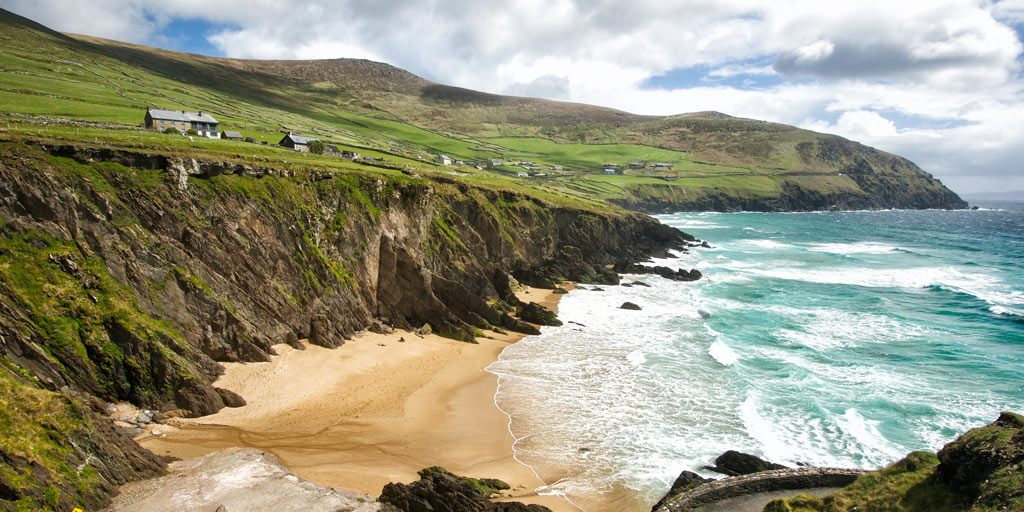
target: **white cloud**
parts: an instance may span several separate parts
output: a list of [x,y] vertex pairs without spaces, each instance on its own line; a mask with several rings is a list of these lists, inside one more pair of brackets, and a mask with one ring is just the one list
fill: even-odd
[[[490,92],[530,95],[596,104],[644,114],[668,114],[705,110],[801,125],[846,136],[910,157],[937,175],[955,180],[972,173],[1016,181],[1024,190],[1024,171],[1020,170],[1024,96],[1021,69],[1022,43],[1011,25],[1024,23],[1024,0],[900,0],[898,8],[889,0],[824,3],[814,0],[767,3],[757,0],[509,0],[502,2],[387,0],[309,0],[297,3],[262,0],[8,0],[6,8],[57,29],[143,43],[161,42],[163,28],[173,18],[198,18],[224,26],[208,37],[226,56],[249,58],[322,58],[349,57],[382,60],[438,82]],[[678,90],[641,89],[644,79],[699,65],[708,76],[729,84],[749,82],[757,87],[681,84]]]
[[543,75],[528,83],[517,82],[507,87],[502,94],[517,96],[538,97],[560,100],[567,100],[569,97],[569,79],[565,76]]

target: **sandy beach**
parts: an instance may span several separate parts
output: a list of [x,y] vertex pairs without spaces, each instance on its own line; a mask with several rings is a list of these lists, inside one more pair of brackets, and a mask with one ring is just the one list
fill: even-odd
[[[333,485],[377,497],[385,483],[417,481],[416,470],[436,465],[465,476],[499,478],[512,485],[512,500],[542,504],[557,512],[579,510],[561,497],[538,495],[534,490],[545,485],[530,468],[514,460],[508,417],[493,404],[498,378],[484,370],[506,346],[521,339],[522,335],[489,333],[475,345],[431,335],[419,336],[404,330],[389,335],[366,333],[333,350],[311,345],[300,351],[286,345],[275,346],[276,354],[269,363],[225,363],[225,373],[214,385],[238,392],[249,404],[201,418],[173,420],[175,427],[161,426],[141,436],[138,442],[155,453],[189,459],[233,446],[257,448],[274,454],[295,474],[321,484]],[[526,289],[518,294],[521,299],[555,309],[560,296],[541,289]]]

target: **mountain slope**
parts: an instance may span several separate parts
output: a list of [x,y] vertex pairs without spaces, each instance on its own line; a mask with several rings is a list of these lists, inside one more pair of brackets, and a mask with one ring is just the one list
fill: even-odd
[[[529,172],[532,186],[648,211],[694,209],[803,210],[849,208],[960,208],[967,204],[908,160],[837,137],[787,126],[710,112],[665,116],[641,116],[603,107],[490,94],[433,83],[390,65],[362,60],[259,61],[217,58],[174,52],[90,37],[59,34],[5,11],[0,16],[0,100],[7,112],[138,126],[144,107],[205,111],[216,115],[224,128],[244,131],[258,141],[276,143],[282,131],[292,131],[393,157],[411,167],[430,169],[438,153],[484,167],[493,176],[514,177],[517,172]],[[614,176],[601,175],[603,165],[610,162],[625,170]],[[529,171],[517,165],[520,160],[534,163]],[[643,168],[628,168],[632,161],[641,161]],[[458,169],[464,173],[476,173],[472,166]],[[668,165],[653,169],[654,162]]]

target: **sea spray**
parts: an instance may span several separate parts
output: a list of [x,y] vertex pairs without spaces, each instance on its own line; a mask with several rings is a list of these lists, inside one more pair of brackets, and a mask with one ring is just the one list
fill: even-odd
[[[1024,239],[1024,213],[992,209],[988,211],[932,211],[832,212],[805,214],[679,214],[660,217],[665,223],[696,232],[714,246],[653,263],[678,268],[699,268],[706,276],[698,282],[680,283],[653,276],[626,276],[626,281],[642,280],[651,287],[603,287],[605,291],[577,290],[562,299],[559,316],[566,324],[510,346],[489,369],[500,377],[496,401],[509,415],[517,456],[550,484],[546,491],[564,493],[589,511],[648,509],[682,469],[699,471],[726,449],[744,450],[779,462],[876,468],[916,449],[935,449],[969,428],[991,422],[1001,410],[1024,410]],[[617,308],[625,300],[641,305],[642,311],[624,311]]]

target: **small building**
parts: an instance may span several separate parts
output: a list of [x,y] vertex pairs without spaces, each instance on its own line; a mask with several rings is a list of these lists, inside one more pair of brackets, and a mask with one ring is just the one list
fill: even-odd
[[357,160],[361,158],[361,154],[357,152],[354,152],[346,150],[341,152],[342,158],[350,160]]
[[614,169],[618,167],[619,166],[615,163],[607,163],[602,166],[606,169]]
[[325,145],[324,150],[324,154],[331,155],[341,155],[341,150],[337,146],[333,145]]
[[643,168],[644,166],[644,162],[638,161],[633,161],[629,163],[629,167],[634,168]]
[[220,138],[230,140],[243,140],[243,136],[241,132],[225,130],[226,131],[222,131]]
[[672,164],[661,162],[659,163],[652,164],[656,168],[670,168]]
[[646,174],[655,174],[655,172],[656,172],[654,168],[647,168],[649,169],[645,169],[644,172]]
[[443,165],[450,165],[453,163],[452,159],[448,156],[444,154],[440,154],[442,155],[439,155],[439,160],[442,166]]
[[504,164],[503,163],[501,160],[491,160],[491,166],[494,167],[500,166]]
[[148,108],[144,119],[147,128],[164,131],[171,127],[183,134],[188,130],[195,130],[198,135],[209,138],[220,138],[219,122],[207,113],[201,112],[174,111]]
[[618,174],[616,170],[614,169],[609,169],[607,168],[603,170],[603,174],[610,175],[614,175]]
[[556,171],[563,171],[563,167],[562,166],[554,165],[555,166],[551,166],[551,170]]
[[312,137],[307,137],[293,134],[289,132],[279,143],[280,146],[287,147],[294,150],[302,152],[309,152],[309,144],[314,141],[318,141],[319,139]]
[[517,172],[516,176],[522,178],[527,178],[530,176],[529,173],[521,171]]
[[456,165],[460,165],[461,166],[466,165],[464,161],[462,160],[456,160],[455,163]]

